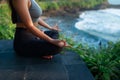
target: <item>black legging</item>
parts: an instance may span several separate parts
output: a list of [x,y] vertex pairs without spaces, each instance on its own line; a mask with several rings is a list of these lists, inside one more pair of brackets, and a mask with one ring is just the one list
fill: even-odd
[[[54,55],[60,53],[62,50],[63,49],[46,41],[39,38],[38,38],[31,33],[26,29],[22,28],[16,28],[15,36],[14,41],[14,48],[15,52],[19,55],[26,56],[39,56]],[[54,31],[45,31],[44,33],[51,37],[51,38],[58,39],[59,35],[58,32]]]

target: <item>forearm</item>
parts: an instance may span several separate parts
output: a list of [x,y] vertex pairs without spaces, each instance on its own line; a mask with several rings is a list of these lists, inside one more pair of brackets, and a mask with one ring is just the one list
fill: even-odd
[[35,35],[44,40],[53,44],[57,46],[62,47],[66,46],[65,43],[66,42],[61,40],[55,39],[53,39],[48,36],[41,31],[37,28],[34,26],[30,27],[29,25],[28,29]]
[[46,23],[45,21],[40,18],[39,17],[38,24],[48,29],[51,29],[51,26]]

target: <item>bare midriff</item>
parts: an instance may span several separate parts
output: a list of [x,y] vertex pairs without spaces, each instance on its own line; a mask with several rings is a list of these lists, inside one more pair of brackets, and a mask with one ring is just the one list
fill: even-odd
[[[16,23],[16,27],[19,28],[27,28],[25,24],[23,23]],[[34,22],[33,25],[37,27],[38,26],[38,22]]]

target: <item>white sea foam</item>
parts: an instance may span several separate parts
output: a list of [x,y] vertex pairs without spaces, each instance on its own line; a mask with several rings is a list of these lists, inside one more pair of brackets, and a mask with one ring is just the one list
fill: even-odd
[[119,37],[120,38],[120,16],[119,12],[120,14],[120,9],[115,9],[109,8],[111,9],[99,10],[91,11],[87,11],[80,15],[79,18],[81,18],[77,21],[79,22],[76,22],[75,27],[80,30],[82,30],[90,34],[95,35],[99,37],[106,38],[104,39],[115,41],[116,39],[117,41]]

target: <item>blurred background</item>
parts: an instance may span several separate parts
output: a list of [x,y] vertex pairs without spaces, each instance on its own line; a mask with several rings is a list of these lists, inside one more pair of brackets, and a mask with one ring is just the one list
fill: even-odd
[[[49,24],[52,26],[57,23],[61,30],[60,35],[61,33],[60,39],[66,39],[67,42],[72,46],[71,48],[67,48],[67,50],[72,50],[79,54],[86,63],[88,67],[94,76],[96,80],[120,80],[120,0],[36,0],[42,9],[43,13],[41,17],[42,18]],[[9,6],[6,1],[7,0],[0,0],[0,40],[13,40],[14,38],[15,26],[11,21],[11,11]],[[40,26],[38,27],[41,29],[46,30]]]

